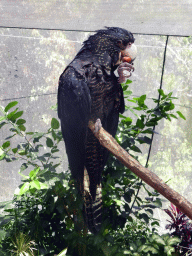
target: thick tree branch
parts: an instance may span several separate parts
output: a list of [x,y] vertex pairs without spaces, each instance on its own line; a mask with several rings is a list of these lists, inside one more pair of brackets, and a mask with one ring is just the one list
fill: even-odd
[[192,204],[188,201],[182,196],[178,193],[172,189],[165,183],[156,174],[152,172],[148,169],[144,167],[124,150],[111,135],[102,128],[96,133],[94,132],[95,130],[95,126],[94,124],[91,120],[89,123],[89,127],[93,132],[100,142],[101,145],[106,148],[122,163],[129,169],[149,185],[152,187],[165,197],[177,207],[185,214],[191,219],[192,219]]

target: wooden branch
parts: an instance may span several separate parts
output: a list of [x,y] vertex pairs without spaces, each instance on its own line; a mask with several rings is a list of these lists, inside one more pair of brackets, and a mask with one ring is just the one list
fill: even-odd
[[161,194],[171,202],[185,214],[191,219],[192,219],[192,204],[186,199],[178,193],[172,189],[165,183],[156,174],[152,172],[148,169],[144,167],[124,150],[111,135],[102,128],[96,133],[94,132],[95,128],[94,122],[90,121],[88,126],[99,140],[101,145],[106,148],[122,163],[129,169],[149,185],[159,192]]

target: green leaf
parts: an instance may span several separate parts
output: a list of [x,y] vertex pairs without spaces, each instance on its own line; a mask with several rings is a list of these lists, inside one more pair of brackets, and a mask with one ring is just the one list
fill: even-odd
[[30,179],[28,178],[30,177],[23,174],[19,171],[18,173],[26,180]]
[[[158,250],[152,246],[150,245],[144,245],[142,250],[145,252],[152,252],[152,254],[158,254]],[[150,255],[150,254],[149,253],[149,255]]]
[[57,119],[53,118],[52,117],[51,124],[51,128],[54,129],[58,129],[59,127],[59,121]]
[[7,232],[4,230],[0,229],[0,243],[6,236]]
[[143,133],[146,134],[144,133],[153,134],[154,133],[153,129],[149,128],[143,131],[140,132]]
[[29,182],[25,182],[22,186],[19,192],[19,195],[23,195],[24,194],[29,190],[30,184]]
[[128,85],[126,84],[131,84],[133,82],[130,80],[128,78],[125,84]]
[[129,99],[127,99],[127,101],[135,103],[137,102],[137,98],[135,98],[131,100]]
[[173,93],[173,92],[171,92],[166,96],[171,97]]
[[29,177],[31,178],[32,181],[35,177],[36,179],[36,176],[40,169],[40,167],[39,167],[37,168],[36,168],[29,173]]
[[138,137],[138,141],[142,144],[143,143],[149,144],[150,146],[151,142],[151,138],[149,138],[146,136],[142,137]]
[[53,147],[53,145],[54,145],[52,140],[51,139],[47,137],[46,141],[46,145],[49,147]]
[[131,202],[131,194],[128,192],[129,193],[125,193],[124,196],[125,201],[129,203]]
[[119,114],[119,117],[125,119],[127,117],[121,114]]
[[129,85],[124,85],[123,83],[122,89],[123,87],[123,92],[127,90],[128,86]]
[[161,96],[165,96],[164,91],[162,89],[158,89],[158,91]]
[[153,201],[154,206],[161,208],[162,207],[162,203],[161,199],[157,198],[155,199],[157,200]]
[[7,116],[8,117],[6,118],[11,120],[12,116],[17,112],[18,108],[8,114]]
[[57,136],[54,130],[52,130],[51,133],[54,140],[58,139],[57,138]]
[[3,151],[1,146],[0,149],[0,160],[2,160],[5,156],[6,155],[4,151],[4,149]]
[[161,235],[153,234],[152,237],[153,241],[154,241],[159,244],[164,246],[165,244],[165,240],[164,242],[163,237],[159,236]]
[[139,99],[138,97],[138,102],[139,106],[143,106],[146,99],[146,95],[142,95]]
[[16,134],[14,134],[12,135],[7,137],[6,140],[13,138]]
[[145,126],[144,122],[142,121],[144,120],[138,119],[137,118],[136,126],[140,128],[141,129],[143,129]]
[[13,148],[12,151],[14,153],[16,153],[18,150],[18,148]]
[[127,125],[128,126],[132,123],[132,119],[130,117],[126,117],[126,118],[122,120],[122,123]]
[[26,129],[27,128],[23,125],[19,125],[18,127],[21,131],[25,131]]
[[1,116],[0,118],[0,122],[6,119],[6,117],[5,116]]
[[179,111],[177,111],[177,113],[182,119],[186,120],[185,116]]
[[153,221],[152,223],[151,221],[151,226],[159,226],[159,222],[157,221]]
[[9,118],[12,119],[10,120],[14,121],[18,118],[23,115],[23,111],[19,111],[17,112]]
[[[174,251],[175,253],[175,248],[171,246],[166,246],[164,247],[164,251],[165,251],[167,256],[172,256],[173,254]],[[178,255],[177,253],[176,255]]]
[[175,105],[171,102],[166,104],[166,101],[165,104],[166,106],[164,108],[165,111],[169,111],[174,109]]
[[176,119],[178,119],[178,117],[173,114],[170,114],[170,116]]
[[6,112],[11,108],[18,104],[18,102],[16,101],[12,101],[14,102],[10,102],[5,108],[5,112]]
[[20,172],[22,172],[29,167],[28,166],[26,163],[23,163],[20,168]]
[[44,183],[40,182],[39,181],[40,187],[40,189],[48,189],[48,185]]
[[9,147],[10,145],[10,141],[5,141],[7,142],[3,143],[2,148],[5,149]]
[[35,132],[32,137],[33,139],[34,137],[33,143],[39,142],[39,139],[43,137],[45,133]]
[[146,123],[146,126],[150,127],[151,126],[152,127],[156,125],[157,125],[157,121],[150,121]]
[[143,219],[148,225],[149,221],[149,216],[145,213],[141,213],[143,214],[139,214],[139,219]]
[[51,153],[59,152],[59,149],[55,148],[57,149],[51,149]]
[[181,242],[181,240],[177,237],[169,237],[167,241],[167,245],[172,246],[177,244]]
[[41,133],[35,132],[32,136],[33,139],[34,137],[33,142],[34,143],[39,142],[39,141],[45,134],[46,133]]
[[135,110],[141,111],[143,109],[140,107],[133,107],[134,111]]
[[132,94],[132,91],[128,90],[130,91],[124,91],[124,95],[128,95],[128,96]]
[[1,124],[0,122],[0,129],[6,124],[8,124],[6,122],[2,122]]
[[136,146],[134,144],[133,147],[132,145],[130,149],[136,152],[141,153],[143,152]]
[[34,181],[30,182],[30,186],[31,188],[35,188],[39,190],[40,188],[41,190],[41,186],[39,181],[37,180],[32,180]]
[[9,130],[12,132],[17,133],[13,135],[20,134],[20,130],[16,127],[17,128],[10,128]]
[[38,138],[42,137],[45,133],[41,132],[37,132],[33,133],[32,139],[33,138]]
[[67,247],[66,249],[62,250],[57,256],[62,256],[67,255]]
[[51,153],[46,153],[41,156],[45,157],[51,157]]
[[18,153],[20,155],[26,155],[26,151],[24,150],[19,150]]
[[123,205],[125,203],[122,201],[117,199],[113,199],[114,202],[119,206]]
[[18,119],[16,123],[17,125],[21,125],[27,122],[25,121],[27,120],[22,119]]

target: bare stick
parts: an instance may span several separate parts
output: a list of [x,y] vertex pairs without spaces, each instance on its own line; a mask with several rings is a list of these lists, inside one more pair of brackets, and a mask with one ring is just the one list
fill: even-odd
[[94,123],[90,120],[88,127],[92,130],[94,134],[98,139],[101,145],[106,148],[122,163],[145,182],[156,190],[171,202],[185,214],[191,219],[192,219],[192,204],[188,201],[182,196],[178,193],[172,189],[161,179],[154,173],[152,172],[148,169],[144,167],[137,161],[126,152],[109,133],[105,131],[102,127],[99,131],[95,133],[95,127]]

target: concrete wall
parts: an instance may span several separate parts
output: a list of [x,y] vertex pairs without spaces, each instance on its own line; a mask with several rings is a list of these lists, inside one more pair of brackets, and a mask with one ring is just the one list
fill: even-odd
[[172,35],[191,35],[192,13],[192,4],[191,0],[124,0],[69,0],[27,0],[23,1],[17,0],[1,0],[0,5],[0,20],[1,26],[10,27],[23,27],[32,28],[55,29],[89,31],[93,31],[105,26],[116,26],[128,28],[136,33]]

